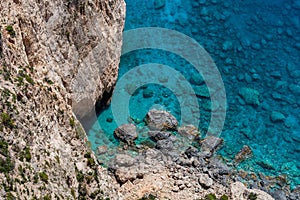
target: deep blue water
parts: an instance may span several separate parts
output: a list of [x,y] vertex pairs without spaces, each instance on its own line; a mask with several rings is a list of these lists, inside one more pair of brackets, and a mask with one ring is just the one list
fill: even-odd
[[[300,0],[267,0],[263,1],[253,0],[239,1],[197,0],[127,0],[127,10],[125,31],[145,27],[161,27],[177,31],[184,34],[197,41],[208,53],[214,62],[222,78],[226,92],[226,120],[220,137],[224,138],[226,144],[218,151],[229,163],[244,144],[250,146],[253,151],[253,157],[241,163],[237,168],[273,176],[284,174],[288,176],[291,186],[300,185],[300,82]],[[163,66],[169,66],[181,75],[181,79],[188,82],[193,90],[201,90],[201,95],[197,95],[197,99],[200,115],[191,116],[191,120],[197,118],[197,125],[201,131],[203,138],[207,132],[212,115],[211,102],[212,97],[207,92],[205,77],[199,74],[194,66],[185,59],[174,53],[158,49],[147,48],[129,52],[121,57],[119,80],[124,76],[143,64],[158,63]],[[161,76],[160,84],[151,82],[135,89],[135,86],[141,84],[136,81],[145,75],[152,76],[151,69],[136,76],[130,76],[130,82],[124,86],[124,90],[132,93],[129,104],[129,111],[131,119],[137,124],[141,131],[144,127],[143,118],[149,109],[153,107],[168,110],[182,123],[188,123],[190,119],[183,115],[182,109],[189,107],[189,99],[180,109],[180,99],[165,82],[175,77],[175,73],[170,72],[168,77]],[[98,145],[108,145],[109,153],[98,157],[102,160],[107,159],[117,151],[116,147],[119,143],[113,135],[113,131],[117,126],[115,118],[118,113],[113,113],[110,106],[99,112],[98,121],[89,132],[89,138],[95,151]],[[259,96],[257,105],[249,104],[241,94],[243,90],[250,91],[255,90]],[[147,135],[139,135],[138,143],[147,139]],[[255,98],[255,94],[249,92],[250,98]]]

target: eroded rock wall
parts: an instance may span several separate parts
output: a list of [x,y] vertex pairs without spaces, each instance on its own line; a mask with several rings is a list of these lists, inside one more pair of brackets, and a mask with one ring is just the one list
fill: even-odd
[[80,116],[83,116],[91,110],[96,101],[100,98],[104,91],[110,91],[114,85],[117,77],[119,60],[122,42],[122,33],[124,21],[125,9],[125,3],[121,0],[112,0],[108,1],[100,0],[95,1],[89,0],[73,0],[45,1],[33,0],[29,1],[10,0],[1,2],[1,8],[2,30],[8,25],[13,25],[17,37],[9,39],[13,40],[5,45],[3,54],[6,62],[13,64],[29,65],[35,68],[37,77],[46,77],[65,88],[70,95],[66,96],[72,105],[74,112]]
[[104,91],[110,91],[113,87],[117,78],[119,60],[121,48],[125,11],[125,3],[121,0],[43,0],[6,0],[0,2],[0,26],[1,30],[0,45],[0,96],[1,100],[0,111],[0,173],[0,199],[13,196],[21,199],[44,198],[78,199],[82,197],[88,198],[111,196],[117,198],[118,194],[115,189],[115,180],[109,177],[106,171],[97,165],[93,155],[90,151],[87,139],[82,127],[73,113],[80,117],[84,116],[93,110],[95,103],[102,95]]

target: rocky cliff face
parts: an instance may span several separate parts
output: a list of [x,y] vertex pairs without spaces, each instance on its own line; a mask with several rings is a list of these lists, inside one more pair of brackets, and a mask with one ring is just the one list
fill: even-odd
[[58,0],[50,1],[30,0],[26,1],[16,0],[6,0],[0,2],[1,17],[0,54],[1,58],[0,69],[0,132],[0,193],[1,199],[12,197],[17,197],[21,199],[52,199],[56,198],[67,199],[72,199],[104,197],[107,191],[116,196],[113,185],[114,181],[96,164],[93,154],[89,152],[89,145],[82,127],[73,114],[82,117],[92,111],[95,104],[105,91],[109,92],[113,87],[117,77],[125,12],[125,3],[121,0]]
[[66,89],[68,99],[72,104],[75,113],[82,116],[88,113],[95,104],[96,100],[102,97],[103,92],[111,90],[117,78],[119,58],[121,49],[122,33],[125,11],[124,2],[120,0],[104,1],[96,1],[80,0],[42,1],[34,0],[26,2],[17,0],[11,1],[2,1],[1,6],[2,31],[7,26],[11,25],[16,34],[14,37],[5,37],[8,35],[3,31],[3,58],[6,63],[14,65],[29,65],[36,70],[35,77],[46,77],[56,83],[61,87]]

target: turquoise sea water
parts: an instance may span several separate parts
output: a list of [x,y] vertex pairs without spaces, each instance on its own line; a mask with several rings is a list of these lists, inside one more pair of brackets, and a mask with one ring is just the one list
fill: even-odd
[[[240,1],[236,0],[224,1],[210,0],[165,0],[127,0],[127,10],[125,30],[147,27],[161,27],[178,31],[196,40],[208,53],[215,63],[221,75],[226,91],[227,106],[225,123],[220,137],[224,138],[226,144],[217,152],[230,162],[234,159],[235,154],[245,145],[251,146],[254,156],[237,167],[246,170],[273,176],[284,174],[288,176],[292,187],[300,184],[300,62],[300,0],[267,0],[263,1],[253,0]],[[205,81],[192,64],[176,54],[158,49],[147,48],[133,51],[122,56],[119,73],[119,80],[127,73],[139,66],[150,63],[157,63],[171,67],[181,74],[190,84],[193,90],[197,91],[197,98],[200,113],[198,126],[204,137],[208,129],[211,116],[211,99],[207,92]],[[161,80],[162,84],[148,83],[134,91],[135,77],[132,77],[131,82],[124,90],[134,90],[130,98],[129,109],[131,120],[138,125],[139,130],[143,130],[145,125],[143,119],[149,109],[156,108],[168,110],[180,121],[184,121],[178,98],[163,82],[167,80]],[[112,113],[111,106],[102,109],[98,114],[98,120],[89,132],[89,139],[95,152],[98,146],[105,145],[109,147],[108,154],[99,155],[99,159],[105,161],[115,154],[119,142],[113,135],[113,130],[118,126],[114,118],[119,113]],[[257,98],[259,102],[255,105],[247,103],[246,95],[250,100]],[[137,143],[147,140],[147,134],[140,134]]]

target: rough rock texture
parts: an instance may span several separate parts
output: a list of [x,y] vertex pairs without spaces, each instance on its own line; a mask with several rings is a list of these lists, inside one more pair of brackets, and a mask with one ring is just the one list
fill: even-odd
[[257,200],[274,200],[274,198],[265,192],[262,191],[257,189],[247,189],[245,185],[244,184],[240,182],[236,182],[236,183],[231,184],[231,189],[232,199],[235,200],[246,200],[250,198],[248,198],[251,193],[257,195]]
[[117,198],[118,194],[116,190],[117,185],[114,179],[109,176],[106,171],[97,165],[93,154],[89,152],[89,144],[81,125],[73,114],[72,109],[80,118],[91,111],[95,103],[102,95],[104,91],[110,92],[117,77],[119,57],[120,56],[125,10],[125,5],[123,1],[85,0],[72,1],[64,0],[46,1],[30,0],[26,1],[14,0],[0,1],[0,27],[1,31],[0,44],[0,96],[1,100],[0,113],[0,144],[1,150],[0,163],[0,199],[16,197],[20,199],[74,199],[110,196]]
[[[43,1],[43,4],[33,0],[25,1],[7,0],[9,1],[1,1],[1,12],[3,40],[3,58],[6,63],[11,64],[24,66],[29,65],[36,69],[35,77],[46,77],[56,83],[61,87],[65,88],[68,93],[65,100],[72,100],[73,109],[77,115],[84,116],[87,112],[91,111],[96,102],[102,95],[104,91],[109,92],[114,85],[117,78],[119,60],[121,48],[122,34],[124,19],[124,2],[120,0],[108,1],[99,0],[95,1],[84,0],[74,1],[61,0],[57,1]],[[11,24],[16,34],[15,37],[11,37],[3,30]]]
[[235,157],[235,160],[233,160],[237,163],[239,163],[248,158],[252,156],[253,153],[251,148],[249,146],[245,145],[244,145],[240,151],[239,151]]
[[178,133],[183,136],[187,137],[188,139],[193,140],[196,138],[200,138],[201,136],[200,132],[197,127],[196,127],[192,125],[187,125],[185,126],[179,127],[178,129]]
[[148,125],[151,130],[176,130],[178,125],[178,121],[177,120],[173,115],[166,111],[153,109],[148,112],[146,117],[146,121]]
[[137,139],[138,135],[137,131],[136,130],[136,126],[133,124],[124,124],[115,129],[114,133],[119,139],[128,144],[134,144],[134,140]]

